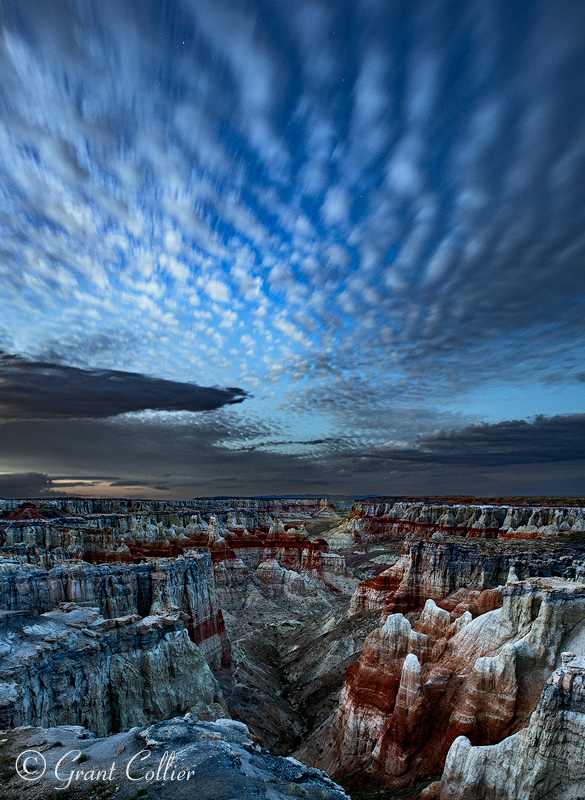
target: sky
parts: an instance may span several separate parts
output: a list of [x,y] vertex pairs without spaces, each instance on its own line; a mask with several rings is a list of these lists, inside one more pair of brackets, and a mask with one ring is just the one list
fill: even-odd
[[17,0],[0,2],[0,497],[75,495],[185,498],[208,495],[365,494],[585,495],[585,5],[579,0],[351,0]]

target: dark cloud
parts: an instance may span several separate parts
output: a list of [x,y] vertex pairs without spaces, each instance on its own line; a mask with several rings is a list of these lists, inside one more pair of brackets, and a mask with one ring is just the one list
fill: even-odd
[[42,464],[49,474],[11,477],[16,486],[7,485],[8,496],[34,496],[56,490],[69,492],[75,481],[66,484],[62,476],[74,474],[95,485],[75,485],[75,493],[95,495],[116,495],[188,498],[201,495],[326,494],[474,494],[479,496],[515,494],[582,494],[582,477],[585,460],[585,415],[538,417],[529,422],[513,420],[497,424],[476,424],[419,438],[415,446],[384,445],[366,452],[350,440],[336,439],[324,444],[316,454],[312,449],[307,455],[283,451],[279,448],[235,449],[222,445],[229,433],[240,440],[259,431],[227,417],[228,411],[216,415],[200,418],[201,424],[124,420],[43,420],[6,423],[0,426],[0,450],[9,464]]
[[192,384],[154,378],[141,374],[110,370],[86,370],[58,364],[28,361],[14,356],[1,356],[0,361],[0,416],[6,419],[73,418],[102,418],[149,409],[153,410],[198,412],[218,409],[223,406],[243,402],[247,393],[234,387],[225,388],[203,387]]
[[18,473],[4,474],[0,475],[0,498],[13,499],[33,497],[40,497],[57,493],[51,479],[48,475],[41,473],[30,472],[26,473]]
[[132,487],[145,486],[149,485],[149,481],[137,479],[135,480],[116,480],[108,482],[110,486],[115,487]]
[[486,467],[519,464],[534,464],[573,461],[585,458],[585,414],[547,416],[540,415],[530,421],[522,420],[503,421],[495,424],[475,423],[460,430],[438,431],[420,438],[416,447],[380,447],[377,451],[367,454],[369,458],[408,462],[454,464],[462,464],[478,467]]
[[297,445],[314,446],[328,443],[334,440],[327,438],[325,439],[297,440],[290,440],[282,441],[274,440],[261,442],[237,448],[233,448],[237,451],[245,451],[249,452],[261,448],[288,447],[292,445]]

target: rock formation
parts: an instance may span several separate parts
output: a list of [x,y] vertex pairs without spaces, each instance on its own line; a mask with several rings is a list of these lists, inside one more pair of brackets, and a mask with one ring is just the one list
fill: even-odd
[[[220,501],[193,507],[172,508],[132,504],[89,509],[100,513],[65,517],[84,509],[74,503],[60,503],[60,509],[40,504],[12,509],[2,533],[15,553],[5,551],[0,566],[0,610],[44,616],[65,603],[73,603],[102,615],[107,620],[149,618],[170,606],[176,607],[191,641],[197,645],[221,681],[230,710],[244,714],[258,735],[280,751],[290,749],[306,728],[293,703],[278,696],[290,685],[304,703],[305,689],[302,678],[285,678],[284,665],[289,653],[284,639],[293,631],[304,630],[303,646],[310,646],[312,633],[301,620],[319,623],[322,615],[341,620],[357,581],[347,572],[343,556],[330,552],[326,540],[309,538],[304,522],[293,525],[270,517],[265,508],[278,508],[286,515],[327,517],[332,511],[324,501],[316,505],[283,502],[236,508]],[[339,649],[331,636],[325,648],[313,650],[326,656],[329,666],[316,681],[315,689],[322,692],[312,718],[318,723],[343,681],[343,669],[358,656],[366,633],[358,620],[347,627],[351,644]],[[25,700],[11,710],[11,719],[39,723]],[[99,657],[86,666],[100,673],[96,686],[107,686],[106,669]],[[232,639],[237,643],[233,657],[221,607],[225,609]],[[113,713],[105,709],[99,730],[104,732]],[[190,706],[178,703],[167,714]],[[252,532],[247,527],[251,521],[260,523]],[[94,711],[81,721],[89,726]],[[71,677],[74,684],[86,679]],[[80,705],[76,694],[71,703]],[[23,687],[29,679],[22,675]],[[161,668],[160,681],[166,682]]]
[[175,606],[144,618],[134,614],[105,619],[97,609],[65,603],[58,609],[39,615],[22,612],[6,612],[0,624],[0,728],[12,728],[25,724],[38,726],[83,725],[102,736],[141,724],[166,718],[178,712],[192,711],[205,718],[226,715],[218,684],[198,647],[189,638],[185,625],[186,617]]
[[[517,542],[503,543],[496,548],[488,549],[485,543],[418,540],[405,544],[401,558],[396,564],[373,578],[362,581],[357,588],[350,605],[350,614],[379,609],[386,617],[389,613],[420,611],[429,597],[439,603],[449,596],[458,602],[476,602],[481,592],[505,584],[511,569],[517,578],[558,576],[573,578],[576,573],[574,558],[569,555],[558,556],[547,550],[541,551],[534,546],[527,547]],[[485,594],[484,603],[490,596]],[[474,615],[478,612],[470,607]]]
[[531,539],[585,531],[585,508],[565,506],[531,506],[452,504],[426,504],[413,502],[367,500],[355,502],[348,521],[338,533],[352,534],[355,541],[368,542],[386,539],[402,539],[408,536],[429,537],[436,534],[491,538]]
[[366,638],[362,655],[349,669],[333,726],[300,749],[300,757],[339,778],[365,772],[395,788],[409,784],[416,776],[440,773],[449,746],[459,735],[466,735],[473,744],[491,744],[524,726],[535,707],[547,676],[560,658],[562,646],[580,649],[585,642],[585,585],[557,578],[535,578],[504,586],[502,608],[481,612],[485,604],[480,599],[476,618],[458,602],[450,613],[429,599],[414,628],[401,613],[388,614],[383,625]]
[[63,602],[73,602],[78,604],[98,607],[101,614],[108,618],[116,618],[131,614],[143,617],[153,614],[169,606],[177,606],[186,616],[186,627],[191,638],[201,649],[210,664],[229,663],[230,651],[221,610],[218,604],[213,578],[213,568],[209,552],[188,552],[183,556],[173,559],[154,559],[138,565],[113,564],[93,565],[81,562],[43,570],[20,564],[4,564],[0,569],[0,611],[23,611],[38,614],[50,611]]
[[[541,785],[556,792],[557,783],[545,781],[546,752],[536,751],[540,736],[553,749],[563,737],[572,742],[571,714],[579,709],[580,661],[564,666],[554,703],[533,714],[549,673],[561,665],[561,651],[585,652],[585,548],[579,538],[585,527],[585,508],[562,506],[368,500],[355,503],[350,517],[338,526],[334,505],[325,500],[210,498],[172,504],[142,501],[58,500],[0,503],[0,725],[82,726],[102,736],[118,731],[128,748],[182,741],[193,758],[220,759],[218,752],[197,750],[210,731],[219,735],[237,795],[342,797],[328,780],[294,761],[295,779],[271,772],[263,745],[280,754],[295,752],[302,761],[330,771],[352,789],[384,784],[387,792],[440,773],[449,751],[443,780],[427,790],[425,798],[474,797],[510,752],[509,785],[535,799]],[[241,756],[251,742],[266,774],[276,774],[274,783],[248,783],[259,764]],[[126,728],[183,715],[148,732],[120,733]],[[237,724],[196,722],[229,714],[248,723],[247,730]],[[578,772],[562,765],[556,771],[569,787]],[[576,688],[567,700],[569,673]],[[103,739],[102,752],[118,739]],[[540,717],[546,721],[528,735]]]
[[[319,770],[307,767],[294,759],[274,756],[255,742],[244,724],[227,718],[208,723],[189,713],[146,727],[140,726],[107,738],[99,738],[81,726],[56,727],[10,731],[4,740],[3,754],[8,763],[14,764],[18,755],[28,748],[36,747],[39,761],[26,764],[34,776],[35,766],[45,763],[45,774],[27,787],[35,786],[41,797],[74,796],[81,799],[112,796],[137,798],[154,792],[169,800],[182,800],[186,797],[195,797],[199,800],[216,800],[264,798],[268,800],[290,800],[295,797],[307,800],[350,800],[343,789]],[[3,782],[3,795],[21,798],[24,780],[7,772],[8,777]]]
[[548,680],[536,709],[527,727],[491,746],[473,746],[467,736],[461,736],[454,741],[449,751],[441,781],[433,784],[421,795],[427,800],[516,800],[544,800],[551,797],[566,798],[578,798],[583,796],[585,785],[585,658],[569,651],[562,654],[560,666]]

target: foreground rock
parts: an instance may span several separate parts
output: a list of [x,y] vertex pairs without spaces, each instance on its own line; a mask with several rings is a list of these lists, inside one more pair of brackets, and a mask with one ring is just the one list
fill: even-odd
[[[3,797],[22,798],[24,787],[28,798],[47,798],[60,794],[82,798],[115,797],[121,799],[158,795],[170,800],[183,800],[188,797],[204,800],[289,800],[300,797],[309,800],[348,800],[348,795],[322,772],[305,766],[294,759],[273,756],[253,740],[244,724],[223,718],[214,722],[203,722],[188,714],[145,728],[135,727],[130,731],[106,738],[94,738],[85,728],[72,726],[12,731],[4,736],[3,763],[14,767],[19,754],[34,749],[38,753],[27,764],[32,780],[25,781],[16,774],[3,786]],[[44,764],[44,775],[37,780],[33,769]]]
[[493,746],[472,746],[468,738],[462,736],[454,741],[448,754],[442,780],[432,785],[422,796],[427,800],[531,800],[542,800],[553,797],[565,800],[576,800],[583,796],[585,788],[585,658],[566,651],[562,656],[561,666],[550,677],[527,727]]

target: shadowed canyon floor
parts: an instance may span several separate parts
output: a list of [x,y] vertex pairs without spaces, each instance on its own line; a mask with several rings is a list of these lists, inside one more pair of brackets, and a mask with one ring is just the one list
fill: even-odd
[[[581,775],[571,764],[581,754],[579,738],[585,712],[580,689],[585,641],[585,512],[579,504],[526,505],[357,501],[348,516],[326,499],[249,500],[222,498],[170,505],[131,501],[5,501],[0,522],[0,726],[6,730],[1,751],[5,797],[64,795],[50,775],[28,785],[11,766],[24,741],[43,741],[39,750],[58,756],[58,742],[83,742],[88,760],[138,752],[147,739],[180,752],[183,765],[209,763],[210,784],[195,796],[156,778],[135,783],[121,775],[115,796],[224,797],[248,796],[341,798],[344,792],[323,773],[344,785],[354,799],[482,797],[482,785],[500,785],[493,776],[503,758],[516,798],[576,800]],[[115,784],[81,777],[66,789],[70,796],[106,797]],[[533,742],[546,737],[558,765],[550,778],[546,753]]]

